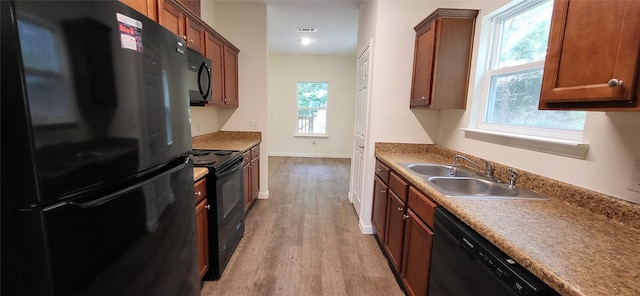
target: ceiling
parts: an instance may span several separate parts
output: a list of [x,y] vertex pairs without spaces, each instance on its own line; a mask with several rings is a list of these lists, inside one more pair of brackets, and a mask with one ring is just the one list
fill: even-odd
[[[355,56],[357,43],[358,9],[361,0],[266,0],[268,12],[268,40],[269,52],[273,54],[301,55]],[[297,27],[317,27],[317,33],[297,33]],[[305,47],[301,42],[303,37],[311,38],[311,43]]]

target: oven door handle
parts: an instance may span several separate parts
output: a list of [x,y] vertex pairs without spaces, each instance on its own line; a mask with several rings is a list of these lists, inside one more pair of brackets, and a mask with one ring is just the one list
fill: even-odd
[[222,179],[234,173],[239,169],[242,168],[243,163],[244,162],[240,161],[232,168],[227,170],[228,169],[222,170],[219,174],[215,174],[218,179]]

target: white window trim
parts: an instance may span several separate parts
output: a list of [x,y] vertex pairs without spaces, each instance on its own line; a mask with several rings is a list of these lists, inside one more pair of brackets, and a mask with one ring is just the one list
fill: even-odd
[[557,155],[580,159],[585,159],[590,144],[576,141],[572,141],[546,138],[525,135],[521,135],[492,131],[468,128],[459,129],[464,132],[466,138],[487,142],[508,146],[520,148]]
[[590,144],[582,142],[583,131],[579,131],[541,128],[503,125],[484,122],[491,82],[491,77],[496,75],[543,68],[545,61],[540,61],[504,68],[491,70],[491,63],[498,63],[497,51],[490,47],[499,45],[499,40],[493,36],[494,32],[499,29],[500,23],[494,21],[501,18],[507,18],[539,4],[545,0],[529,1],[518,9],[506,14],[502,11],[499,18],[495,16],[486,16],[491,19],[488,23],[492,28],[486,36],[491,39],[487,42],[481,42],[480,46],[486,47],[487,56],[490,60],[485,64],[486,68],[478,67],[478,74],[482,81],[482,92],[480,96],[480,102],[475,109],[477,116],[472,116],[471,126],[467,128],[460,128],[466,138],[542,152],[574,158],[585,159]]
[[[328,100],[328,89],[327,90],[327,106],[323,108],[307,108],[310,109],[325,110],[327,117],[325,118],[326,124],[325,129],[325,133],[299,133],[297,132],[299,128],[296,121],[295,128],[294,137],[299,137],[304,138],[302,137],[313,138],[329,138],[328,129],[329,131],[328,113],[330,100]],[[327,89],[330,81],[309,81],[306,80],[302,81],[297,81],[296,86],[296,115],[300,109],[297,106],[298,102],[297,93],[297,88],[299,83],[327,83]]]
[[295,132],[294,137],[309,138],[328,138],[330,137],[329,134],[304,134],[296,133]]

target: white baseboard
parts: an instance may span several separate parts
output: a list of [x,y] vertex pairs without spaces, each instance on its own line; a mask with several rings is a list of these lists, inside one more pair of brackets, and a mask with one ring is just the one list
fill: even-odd
[[290,157],[301,157],[322,158],[348,158],[350,159],[352,155],[350,154],[333,154],[311,153],[299,153],[277,152],[270,152],[269,151],[268,156]]
[[364,225],[360,219],[359,221],[359,225],[361,232],[361,233],[366,234],[374,234],[374,227],[373,229],[372,225]]
[[269,197],[269,191],[263,192],[261,191],[258,196],[258,199],[268,199]]

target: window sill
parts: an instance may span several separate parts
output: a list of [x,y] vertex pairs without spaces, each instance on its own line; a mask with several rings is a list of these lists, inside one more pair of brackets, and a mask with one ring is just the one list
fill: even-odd
[[584,159],[589,148],[589,144],[579,142],[553,139],[529,136],[517,135],[497,132],[474,129],[469,129],[463,128],[464,133],[466,138],[488,142],[503,145],[526,149],[541,152],[580,159]]
[[294,133],[294,137],[309,138],[329,138],[329,135],[327,134],[300,134],[296,133],[295,135]]

